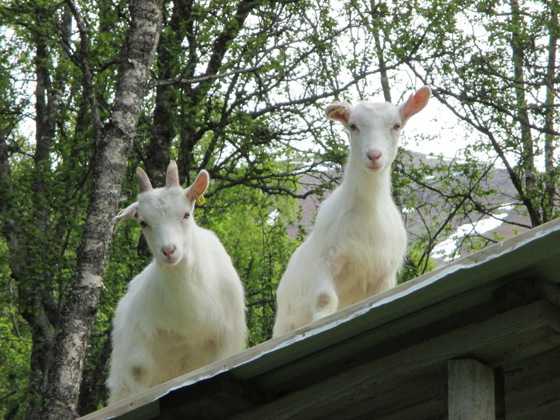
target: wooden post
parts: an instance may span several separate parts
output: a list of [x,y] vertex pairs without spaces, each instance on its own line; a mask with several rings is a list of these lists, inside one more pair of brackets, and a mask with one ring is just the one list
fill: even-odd
[[450,360],[448,363],[448,416],[449,420],[495,420],[495,381],[493,369],[473,359],[466,359],[464,360]]

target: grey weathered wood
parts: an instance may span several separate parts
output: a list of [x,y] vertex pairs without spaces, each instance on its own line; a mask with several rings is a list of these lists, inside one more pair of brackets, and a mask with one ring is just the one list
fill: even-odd
[[[534,357],[525,359],[517,363],[504,366],[505,390],[505,404],[507,416],[507,420],[556,419],[560,418],[560,346],[548,352],[539,354]],[[549,415],[546,413],[555,413]]]
[[[317,412],[325,415],[333,411],[348,409],[356,405],[350,401],[359,401],[381,393],[389,391],[386,387],[393,381],[406,381],[422,374],[423,369],[441,369],[446,371],[448,359],[474,354],[495,366],[509,363],[539,354],[560,345],[560,323],[557,308],[544,301],[539,301],[514,310],[497,315],[486,321],[474,323],[401,350],[394,354],[371,361],[343,372],[335,371],[336,366],[329,366],[333,370],[330,378],[260,406],[240,412],[232,409],[231,415],[238,413],[239,418],[286,418],[292,415],[304,417]],[[196,378],[211,378],[205,381],[218,380],[221,371],[239,365],[244,360],[257,357],[257,353],[263,354],[274,343],[265,344],[229,358],[131,397],[129,401],[125,401],[92,414],[87,419],[100,419],[121,415],[150,401],[155,401],[168,390],[182,385],[189,378],[191,382],[197,382]],[[267,391],[269,382],[268,374],[258,376],[257,383]],[[371,407],[380,414],[386,410],[373,401]],[[143,415],[137,418],[149,419],[157,417]],[[395,416],[406,416],[403,411]],[[276,375],[271,371],[270,375],[273,379]],[[401,388],[397,386],[388,386],[394,389]],[[134,415],[139,415],[141,411],[135,411]]]
[[493,369],[473,359],[464,359],[460,360],[450,360],[448,363],[448,416],[449,420],[488,420],[495,419],[495,382]]
[[369,389],[358,390],[352,397],[352,404],[350,408],[341,404],[323,417],[339,420],[371,419],[380,420],[415,420],[442,419],[447,416],[447,372],[443,369],[418,372],[415,376],[404,381],[398,378],[384,382],[383,386]]
[[412,377],[424,368],[430,367],[437,368],[440,364],[444,370],[448,360],[474,354],[496,364],[521,359],[557,346],[560,342],[560,334],[557,333],[560,323],[556,309],[546,302],[540,301],[496,316],[485,322],[472,324],[414,346],[409,347],[397,353],[333,375],[325,380],[301,390],[277,399],[267,404],[240,414],[234,419],[247,419],[260,418],[275,419],[295,417],[302,418],[313,418],[317,415],[326,414],[335,408],[341,409],[346,405],[351,410],[353,396],[360,390],[373,390],[378,387],[382,388],[387,381],[399,377],[403,380],[407,377]]
[[103,420],[117,417],[121,420],[150,420],[158,418],[161,414],[160,407],[160,403],[158,399],[154,397],[152,389],[133,395],[121,401],[114,405],[106,407],[102,409],[86,415],[80,418],[80,420]]

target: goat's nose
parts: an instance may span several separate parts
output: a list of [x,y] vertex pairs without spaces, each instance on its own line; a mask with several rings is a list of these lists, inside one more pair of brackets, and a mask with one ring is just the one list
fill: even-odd
[[162,246],[161,250],[165,256],[169,258],[170,257],[172,256],[176,249],[176,247],[177,246],[173,245]]
[[382,152],[378,150],[373,150],[375,151],[368,151],[366,154],[369,159],[372,163],[376,162],[382,155]]

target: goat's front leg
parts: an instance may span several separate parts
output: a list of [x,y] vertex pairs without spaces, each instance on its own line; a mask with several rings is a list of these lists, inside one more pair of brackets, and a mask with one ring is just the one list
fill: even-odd
[[311,291],[311,322],[315,321],[338,311],[339,301],[336,291],[331,261],[325,260],[317,264],[314,271],[312,286]]
[[127,340],[125,343],[114,339],[115,345],[115,350],[112,355],[110,374],[107,383],[110,390],[110,394],[109,403],[112,404],[118,401],[149,388],[156,384],[153,379],[154,373],[153,359],[148,347],[138,342],[140,340]]

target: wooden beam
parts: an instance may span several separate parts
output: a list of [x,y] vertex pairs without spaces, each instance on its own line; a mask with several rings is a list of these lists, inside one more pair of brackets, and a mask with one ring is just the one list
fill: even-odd
[[450,360],[448,363],[448,416],[449,420],[468,420],[472,419],[483,420],[491,420],[495,419],[495,381],[493,369],[473,359],[463,359],[461,360]]
[[391,379],[413,377],[424,369],[446,369],[448,360],[474,354],[490,363],[501,364],[524,358],[553,348],[560,343],[560,321],[557,310],[547,302],[538,301],[529,305],[495,316],[487,321],[472,324],[407,348],[397,353],[338,373],[333,373],[331,377],[318,383],[276,399],[266,404],[239,414],[234,419],[251,419],[260,418],[275,419],[295,417],[302,418],[312,418],[348,407],[350,410],[356,394],[363,390],[373,393]]

